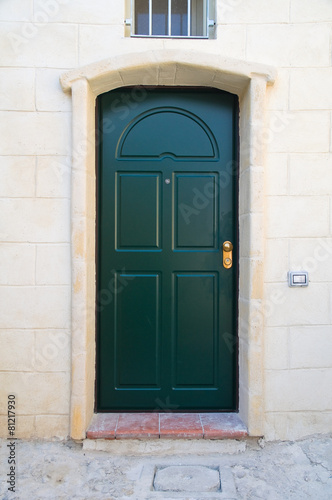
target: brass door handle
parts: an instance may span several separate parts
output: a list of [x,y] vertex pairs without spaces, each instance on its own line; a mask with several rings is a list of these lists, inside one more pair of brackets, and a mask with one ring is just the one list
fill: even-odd
[[233,244],[229,241],[225,241],[223,244],[223,266],[227,269],[231,268],[232,266],[232,256]]

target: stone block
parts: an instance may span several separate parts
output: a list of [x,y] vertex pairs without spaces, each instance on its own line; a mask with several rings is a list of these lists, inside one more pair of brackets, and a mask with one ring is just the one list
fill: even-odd
[[[7,110],[30,111],[35,110],[35,73],[34,69],[24,68],[0,68],[0,110]],[[0,2],[0,9],[2,4]]]
[[1,355],[3,370],[10,371],[45,371],[49,372],[54,371],[70,371],[70,336],[68,331],[64,330],[11,330],[0,332],[4,345]]
[[290,85],[290,109],[295,110],[332,109],[332,95],[331,91],[332,83],[332,67],[327,68],[295,68],[291,70]]
[[[127,86],[144,85],[151,85],[153,86],[158,84],[158,65],[153,67],[144,69],[144,74],[140,74],[138,78],[138,73],[136,68],[127,68],[119,71],[121,78],[123,82],[123,85]],[[139,55],[137,58],[137,65],[140,65]],[[127,107],[122,107],[123,112]],[[140,93],[137,95],[140,96]]]
[[[256,400],[255,408],[252,407],[252,416],[261,414],[263,410],[262,404],[262,400],[263,388],[265,381],[264,373],[262,363],[263,358],[262,353],[259,349],[251,349],[250,355],[248,376],[249,374],[249,389],[250,395],[252,399],[251,402],[252,406],[254,406],[254,401]],[[250,431],[252,435],[252,431],[250,430]]]
[[[124,37],[124,30],[123,26],[113,26],[111,29],[107,26],[87,26],[80,26],[79,51],[79,65],[86,64],[114,56],[133,53],[132,58],[134,68],[135,66],[137,55],[146,51],[153,51],[164,48],[165,40],[152,38],[134,38]],[[109,51],[112,46],[112,52]]]
[[250,295],[250,263],[251,259],[247,257],[240,257],[239,262],[239,279],[240,285],[239,289],[241,290],[241,298],[247,300]]
[[33,14],[33,0],[1,0],[0,5],[0,20],[3,21],[11,21],[9,22],[21,20],[23,19],[32,20]]
[[[232,58],[245,60],[246,36],[246,27],[243,25],[234,25],[222,24],[217,26],[217,35],[216,40],[211,40],[209,46],[209,51],[216,51],[220,54]],[[236,40],[236,43],[233,42]],[[203,44],[202,49],[203,51]]]
[[240,228],[240,253],[242,257],[261,257],[262,253],[262,247],[263,243],[262,239],[263,229],[263,218],[262,214],[245,214],[247,215],[240,216],[240,220],[239,224]]
[[31,329],[35,328],[40,329],[57,328],[61,329],[69,327],[70,321],[70,288],[65,286],[56,286],[26,287],[21,286],[19,287],[0,287],[0,295],[3,312],[0,318],[0,328],[16,329],[27,328]]
[[10,67],[16,66],[27,67],[62,68],[71,68],[77,66],[77,51],[78,27],[73,24],[60,24],[29,22],[13,22],[0,24],[0,51],[2,59],[2,65]]
[[34,157],[26,156],[3,156],[0,160],[0,197],[18,197],[22,198],[27,197],[33,197],[35,194],[35,167],[36,161]]
[[[195,45],[197,51],[204,52],[208,54],[216,54],[220,49],[220,45],[218,45],[217,41],[212,39],[198,40],[199,39],[194,40],[189,38],[185,38],[181,40],[181,48],[188,53],[193,53],[195,50]],[[165,50],[178,50],[179,46],[178,44],[179,40],[174,38],[165,38],[163,41]]]
[[29,372],[34,371],[33,361],[34,357],[35,339],[35,332],[32,330],[0,330],[1,348],[0,363],[2,371],[16,371],[16,370]]
[[70,151],[71,141],[71,118],[69,113],[43,112],[39,113],[19,112],[8,112],[2,111],[0,114],[0,134],[2,138],[2,142],[0,150],[0,154],[5,155],[66,155]]
[[[18,372],[1,372],[0,398],[1,398],[0,410],[3,415],[7,400],[8,393],[16,394],[17,408],[26,415],[37,415],[50,414],[67,415],[69,411],[69,383],[70,379],[69,374],[61,373],[36,373]],[[20,417],[17,418],[19,423]]]
[[263,262],[258,259],[241,259],[240,269],[240,273],[239,275],[240,281],[241,297],[247,299],[258,299],[262,298],[263,294]]
[[241,382],[239,385],[239,414],[241,418],[246,424],[246,426],[248,426],[249,420],[249,413],[251,413],[251,409],[249,399],[250,398],[248,388],[241,385]]
[[[328,197],[312,196],[293,196],[289,197],[281,196],[268,197],[268,206],[267,213],[268,217],[267,232],[267,238],[302,237],[323,237],[328,235],[329,229],[329,201]],[[304,218],[304,214],[311,215]]]
[[288,327],[276,327],[272,328],[265,328],[265,340],[264,344],[265,350],[265,370],[280,370],[289,368],[289,358],[288,335]]
[[[246,443],[244,440],[240,441],[233,439],[217,440],[191,439],[177,439],[175,443],[174,440],[166,439],[151,440],[147,441],[135,439],[120,440],[112,439],[85,439],[83,442],[83,450],[88,451],[95,450],[109,452],[112,456],[135,457],[140,456],[149,457],[153,456],[162,458],[172,456],[174,457],[174,445],[176,442],[176,453],[178,457],[183,457],[190,455],[194,457],[215,454],[215,455],[228,454],[237,454],[246,451]],[[135,498],[145,499],[144,495]],[[153,469],[149,477],[153,477]],[[235,498],[231,495],[226,498]],[[143,495],[146,494],[146,487],[145,489]]]
[[275,82],[272,86],[267,87],[267,108],[271,110],[287,110],[289,105],[289,91],[290,69],[278,68],[278,73],[277,78]]
[[231,1],[227,0],[217,1],[217,17],[218,23],[223,23],[234,24],[239,23],[248,24],[289,23],[289,0],[271,0],[268,4],[263,0],[252,0],[249,2],[239,0]]
[[[155,49],[159,44],[161,49],[162,45],[162,41],[157,40],[137,39],[124,38],[124,27],[120,25],[111,27],[107,26],[89,25],[80,25],[79,42],[79,65],[84,65],[116,55],[130,52],[135,49],[131,42],[134,41],[138,42],[136,47],[136,51],[141,46],[144,51],[143,46],[150,42],[149,47]],[[112,47],[112,52],[110,51],[110,47]],[[121,45],[119,42],[121,39]],[[114,54],[114,48],[116,51]]]
[[310,282],[332,282],[332,238],[301,238],[299,239],[290,239],[289,266],[290,270],[305,270],[309,272],[309,278]]
[[[20,415],[17,419],[16,424],[15,436],[19,439],[28,439],[34,436],[35,422],[35,417],[33,416]],[[8,423],[8,418],[6,413],[6,416],[0,416],[0,438],[4,438],[4,439],[8,438],[8,429],[7,431]],[[5,397],[7,398],[8,392]]]
[[246,167],[242,172],[240,168],[239,183],[239,215],[241,216],[250,214],[251,203],[251,199],[250,194],[251,194],[250,177],[251,179],[250,172],[250,167]]
[[70,208],[68,200],[48,199],[15,199],[0,199],[0,210],[2,217],[0,224],[0,232],[4,241],[16,242],[69,242],[70,238],[69,216],[70,212]]
[[312,23],[321,21],[324,22],[332,21],[332,3],[328,0],[317,0],[314,3],[310,0],[291,0],[290,20],[291,22],[300,23]]
[[290,368],[295,368],[299,369],[304,368],[332,368],[332,334],[330,326],[308,326],[304,327],[292,327],[290,330]]
[[332,179],[332,157],[328,154],[296,154],[290,155],[289,174],[289,187],[291,195],[328,195],[331,193]]
[[[248,391],[249,387],[249,373],[248,350],[248,344],[240,338],[239,343],[239,385],[242,390]],[[246,400],[248,396],[246,395],[241,401]]]
[[288,155],[283,153],[269,153],[267,156],[265,172],[265,186],[267,196],[276,195],[284,195],[288,194]]
[[326,325],[330,323],[329,306],[329,292],[327,284],[322,284],[310,283],[308,287],[302,288],[292,288],[288,287],[287,283],[281,284],[272,284],[266,284],[265,324],[268,326],[315,325],[315,324]]
[[287,281],[287,274],[289,270],[289,241],[285,238],[274,238],[272,239],[267,239],[265,243],[264,268],[264,278],[266,282],[283,282],[283,283]]
[[52,197],[57,198],[70,198],[71,194],[71,161],[70,157],[62,156],[41,156],[37,158],[36,196],[43,198],[48,198]]
[[239,210],[239,214],[245,214],[251,212],[257,213],[262,211],[263,204],[264,174],[263,168],[258,166],[249,166],[240,176],[240,187]]
[[35,260],[36,252],[35,245],[29,244],[21,244],[3,243],[0,247],[0,285],[35,285]]
[[273,370],[266,372],[265,393],[266,411],[286,412],[297,411],[325,411],[332,410],[332,393],[331,389],[332,379],[332,369],[299,369],[297,370]]
[[265,413],[265,432],[264,436],[267,441],[278,440],[296,440],[316,434],[329,434],[331,430],[332,412],[310,411],[305,412],[269,413]]
[[70,358],[71,344],[70,333],[65,330],[36,330],[35,335],[35,350],[33,362],[34,370],[38,372],[70,372]]
[[63,71],[60,69],[36,69],[36,109],[39,111],[71,111],[71,97],[68,93],[64,93],[61,87],[59,79]]
[[35,431],[34,435],[36,438],[47,439],[67,439],[69,435],[69,415],[36,415],[35,420]]
[[330,66],[330,46],[329,42],[330,32],[329,28],[327,24],[313,24],[306,24],[291,25],[283,24],[271,24],[248,26],[247,31],[247,56],[248,60],[284,67],[326,67]]
[[268,148],[270,152],[280,153],[284,152],[297,153],[323,153],[329,151],[330,118],[330,113],[326,111],[286,111],[282,112],[278,111],[273,111],[269,113],[268,128],[266,133],[267,137]]
[[242,290],[239,302],[239,338],[244,340],[244,344],[240,348],[240,352],[243,346],[245,357],[249,355],[248,343],[249,343],[257,347],[261,347],[262,328],[263,320],[262,313],[263,315],[262,301],[260,300],[254,299],[250,301],[242,297]]
[[[53,10],[49,9],[48,22],[59,23],[90,24],[108,24],[106,25],[118,24],[124,26],[125,13],[124,10],[124,2],[118,0],[110,2],[109,0],[99,0],[92,2],[84,0],[54,0],[53,5]],[[43,8],[44,0],[34,0],[34,19],[38,21],[42,13],[47,11],[46,7]]]
[[68,244],[64,245],[60,244],[58,245],[55,244],[51,245],[37,245],[36,264],[36,285],[69,285],[71,281],[70,256],[70,248]]

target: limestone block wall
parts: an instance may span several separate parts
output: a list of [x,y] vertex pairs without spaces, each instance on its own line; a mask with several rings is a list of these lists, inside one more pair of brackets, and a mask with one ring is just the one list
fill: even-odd
[[[72,107],[71,95],[62,91],[58,78],[66,71],[107,58],[151,50],[181,49],[192,53],[199,52],[274,66],[278,72],[277,82],[267,90],[265,135],[261,139],[266,152],[262,167],[265,179],[265,191],[259,194],[253,185],[247,194],[253,207],[258,196],[264,195],[265,252],[264,271],[264,377],[264,433],[268,439],[291,439],[318,432],[331,432],[332,410],[332,94],[331,42],[332,26],[332,1],[326,0],[216,0],[216,38],[207,40],[193,40],[130,38],[123,21],[130,16],[128,0],[1,0],[0,5],[0,248],[0,434],[7,437],[6,420],[7,395],[14,392],[17,397],[17,437],[64,437],[69,435],[71,379],[71,193]],[[308,288],[293,289],[287,286],[287,271],[302,269],[309,270],[310,284]],[[193,84],[200,79],[193,73]]]

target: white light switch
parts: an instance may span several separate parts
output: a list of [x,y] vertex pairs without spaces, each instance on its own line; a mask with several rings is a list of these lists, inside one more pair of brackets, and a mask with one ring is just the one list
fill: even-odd
[[309,280],[308,273],[307,271],[299,271],[295,272],[289,272],[288,274],[289,286],[292,287],[301,286],[301,287],[310,285],[309,284]]

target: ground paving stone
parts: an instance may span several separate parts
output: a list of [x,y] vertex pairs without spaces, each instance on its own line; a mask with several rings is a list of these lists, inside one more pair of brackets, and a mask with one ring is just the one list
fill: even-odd
[[153,485],[155,490],[162,491],[197,492],[212,492],[220,490],[220,473],[218,469],[204,466],[177,465],[170,466],[158,469],[156,473]]
[[[258,500],[298,500],[309,499],[330,500],[332,496],[332,436],[317,436],[300,441],[263,443],[253,439],[247,439],[245,452],[239,453],[171,455],[165,456],[159,454],[141,457],[137,456],[115,456],[110,453],[92,450],[83,450],[82,444],[71,441],[62,442],[30,441],[17,440],[17,474],[16,493],[7,491],[6,476],[8,472],[7,453],[7,440],[0,440],[0,500],[41,500],[48,499],[65,500],[69,499],[86,500],[151,500],[155,499],[172,500],[178,499],[195,500],[203,500],[207,498],[211,500]],[[157,491],[153,487],[156,471],[175,466],[190,467],[192,471],[197,467],[207,467],[220,470],[221,486],[223,486],[223,478],[227,478],[224,491],[205,491],[197,482],[197,491]]]

